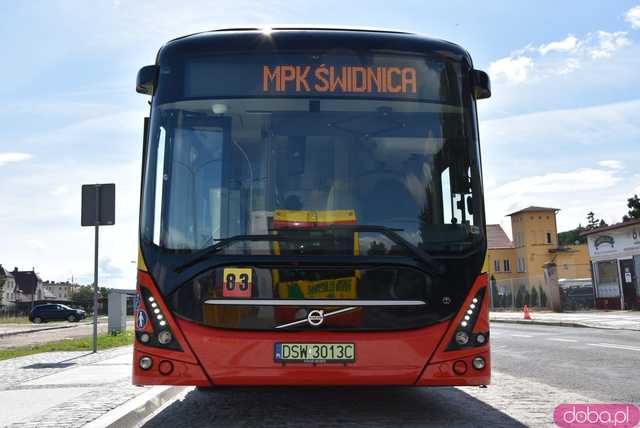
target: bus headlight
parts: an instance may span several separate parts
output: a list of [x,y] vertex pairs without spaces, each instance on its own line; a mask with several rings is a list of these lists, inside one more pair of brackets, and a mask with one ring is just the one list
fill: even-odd
[[151,337],[150,336],[148,333],[145,332],[140,334],[139,338],[142,343],[147,343],[149,342]]
[[460,345],[466,345],[469,341],[469,336],[466,332],[462,331],[460,331],[456,333],[455,338],[456,342]]
[[472,364],[475,369],[480,370],[484,368],[486,363],[483,357],[474,357],[472,361]]
[[486,337],[484,334],[480,333],[476,335],[476,343],[480,344],[481,345],[485,343],[486,341]]
[[172,334],[168,331],[166,330],[162,330],[158,335],[158,342],[161,344],[165,345],[171,342],[172,338]]
[[140,368],[144,369],[142,370],[147,370],[151,368],[153,363],[152,359],[149,357],[145,356],[140,358],[139,363]]

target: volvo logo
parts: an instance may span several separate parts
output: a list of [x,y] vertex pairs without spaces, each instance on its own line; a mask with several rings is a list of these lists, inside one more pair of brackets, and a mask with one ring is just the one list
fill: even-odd
[[307,320],[310,325],[315,326],[319,326],[323,323],[324,319],[324,311],[322,310],[311,310],[307,316]]

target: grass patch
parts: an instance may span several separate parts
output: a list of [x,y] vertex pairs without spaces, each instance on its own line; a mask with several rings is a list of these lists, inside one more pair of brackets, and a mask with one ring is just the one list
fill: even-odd
[[[46,352],[67,351],[91,351],[93,342],[92,336],[58,341],[34,345],[5,349],[0,349],[0,361],[17,357]],[[132,330],[124,333],[112,335],[110,334],[99,335],[97,345],[99,350],[128,345],[133,343],[134,334]]]
[[21,317],[4,317],[0,318],[0,324],[29,324],[32,322],[25,316]]

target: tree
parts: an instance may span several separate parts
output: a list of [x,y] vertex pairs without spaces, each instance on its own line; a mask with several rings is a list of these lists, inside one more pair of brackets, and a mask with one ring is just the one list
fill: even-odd
[[590,211],[587,215],[587,224],[586,228],[587,230],[591,230],[596,228],[598,224],[598,221],[595,217],[594,211]]
[[[75,302],[82,302],[84,303],[93,301],[93,286],[82,286],[72,295],[71,300]],[[98,298],[102,299],[108,297],[108,289],[104,287],[99,287],[98,292]]]
[[546,294],[541,286],[539,288],[540,299],[541,303],[541,307],[546,307],[547,305],[547,298]]
[[531,293],[530,302],[531,306],[537,306],[538,304],[538,293],[536,287],[534,286],[531,291]]
[[634,219],[640,219],[640,199],[637,194],[633,194],[635,195],[627,200],[627,206],[629,210],[628,214],[623,217],[624,222]]
[[601,227],[607,226],[607,224],[604,220],[596,218],[594,213],[591,210],[587,215],[587,225],[585,229],[588,230],[592,230]]
[[575,229],[563,232],[558,233],[558,240],[560,246],[565,245],[579,244],[583,244],[587,242],[586,236],[581,236],[581,233],[586,229],[580,225]]

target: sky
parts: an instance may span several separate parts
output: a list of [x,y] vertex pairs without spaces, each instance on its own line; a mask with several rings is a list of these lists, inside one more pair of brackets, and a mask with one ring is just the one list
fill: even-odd
[[135,92],[135,77],[139,67],[154,63],[156,53],[164,42],[182,35],[224,27],[293,24],[382,27],[420,33],[458,43],[471,53],[475,67],[491,74],[493,97],[478,102],[488,223],[500,223],[510,233],[508,213],[533,204],[559,208],[558,223],[560,232],[584,223],[589,210],[609,223],[619,222],[627,210],[626,199],[640,191],[640,17],[640,1],[447,1],[267,1],[226,0],[206,1],[6,1],[0,2],[0,101],[0,261],[6,268],[35,269],[44,280],[73,280],[91,284],[93,273],[93,229],[80,227],[80,192],[82,183],[115,182],[117,191],[116,225],[100,228],[100,284],[121,289],[135,287],[142,128],[149,98]]

